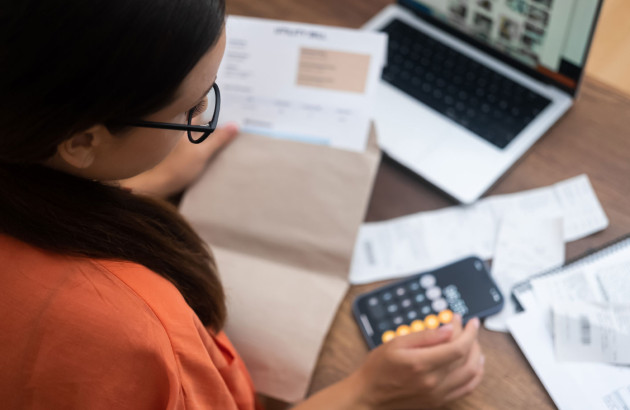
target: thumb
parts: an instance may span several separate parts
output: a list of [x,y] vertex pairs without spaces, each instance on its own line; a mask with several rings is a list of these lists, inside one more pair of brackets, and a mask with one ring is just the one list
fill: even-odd
[[453,325],[449,323],[438,328],[438,329],[419,331],[421,332],[413,332],[406,335],[397,337],[389,343],[394,344],[399,348],[408,348],[427,347],[437,345],[449,341],[453,334]]
[[233,123],[229,123],[217,129],[201,144],[205,145],[205,149],[210,153],[217,151],[232,141],[237,134],[239,130],[237,125]]

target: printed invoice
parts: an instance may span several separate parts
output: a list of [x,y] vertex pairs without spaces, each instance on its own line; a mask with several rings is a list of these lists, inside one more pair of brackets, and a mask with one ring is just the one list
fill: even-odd
[[377,84],[385,64],[387,36],[382,33],[234,16],[227,18],[227,44],[224,59],[217,78],[222,92],[221,122],[236,122],[244,132],[325,145],[360,152],[365,150]]

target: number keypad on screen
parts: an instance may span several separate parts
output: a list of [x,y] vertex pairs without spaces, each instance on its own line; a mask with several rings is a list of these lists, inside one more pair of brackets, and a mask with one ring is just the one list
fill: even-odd
[[374,330],[381,335],[382,342],[387,342],[395,337],[413,332],[436,328],[441,324],[449,323],[452,319],[453,315],[443,294],[441,288],[437,286],[436,278],[430,274],[425,274],[409,283],[401,284],[372,295],[367,302],[368,310]]
[[433,329],[452,321],[455,314],[461,317],[463,325],[473,317],[483,318],[499,312],[504,304],[504,300],[496,284],[492,279],[486,265],[479,257],[471,256],[427,272],[417,273],[393,283],[388,284],[357,296],[352,307],[353,313],[369,347],[373,348],[396,337],[410,333]]

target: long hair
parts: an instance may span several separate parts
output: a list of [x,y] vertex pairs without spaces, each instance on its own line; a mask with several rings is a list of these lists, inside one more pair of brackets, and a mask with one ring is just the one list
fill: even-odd
[[175,285],[204,324],[218,330],[223,326],[226,313],[224,295],[212,256],[200,238],[172,206],[165,202],[133,194],[122,189],[53,170],[40,164],[55,153],[57,145],[74,134],[97,124],[106,124],[114,133],[122,130],[113,124],[142,118],[163,108],[172,101],[180,84],[204,54],[209,51],[221,35],[224,22],[224,0],[47,0],[9,0],[0,10],[0,232],[41,248],[62,254],[137,262],[166,278]]

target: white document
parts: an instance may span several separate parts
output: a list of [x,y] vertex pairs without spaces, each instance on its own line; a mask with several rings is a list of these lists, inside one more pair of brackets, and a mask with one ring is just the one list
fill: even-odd
[[521,213],[507,214],[501,222],[496,246],[492,263],[492,276],[505,297],[505,305],[501,312],[485,319],[484,325],[488,330],[508,332],[507,320],[516,313],[516,304],[509,296],[514,285],[523,281],[533,275],[561,266],[564,262],[563,218],[559,217],[551,217],[545,218],[528,216]]
[[561,217],[563,222],[563,241],[573,241],[608,227],[608,220],[594,192],[586,175],[581,175],[550,186],[517,193],[489,197],[469,206],[458,206],[435,211],[419,213],[381,222],[362,224],[355,246],[350,277],[351,283],[358,284],[404,276],[424,270],[432,269],[470,255],[476,255],[487,260],[494,255],[498,228],[505,215],[519,213],[531,218],[546,218]]
[[562,361],[591,361],[630,365],[630,305],[597,304],[581,301],[573,302],[555,303],[552,307],[552,315],[553,333],[556,359]]
[[387,36],[382,33],[235,16],[229,16],[227,20],[227,44],[224,59],[217,78],[222,94],[221,122],[236,122],[244,132],[319,144],[360,152],[365,151],[377,84],[385,64]]
[[507,322],[510,331],[558,408],[562,410],[586,409],[591,410],[613,410],[630,408],[630,367],[596,363],[561,362],[557,360],[554,354],[554,346],[551,334],[545,326],[545,312],[534,308],[513,317]]
[[629,303],[628,293],[622,293],[624,289],[629,289],[630,275],[626,274],[630,271],[630,247],[624,247],[608,255],[604,259],[594,260],[587,263],[579,263],[573,266],[569,266],[560,273],[535,278],[531,282],[536,305],[548,311],[555,303],[576,302],[617,303]]
[[630,364],[630,313],[628,288],[630,290],[630,248],[626,247],[601,259],[568,267],[563,272],[534,279],[531,283],[536,305],[543,311],[552,313],[552,321],[557,357],[563,360],[577,360],[600,361],[623,364]]
[[610,303],[617,304],[630,304],[630,255],[628,260],[617,264],[609,265],[597,271],[597,279],[605,295],[606,300]]

